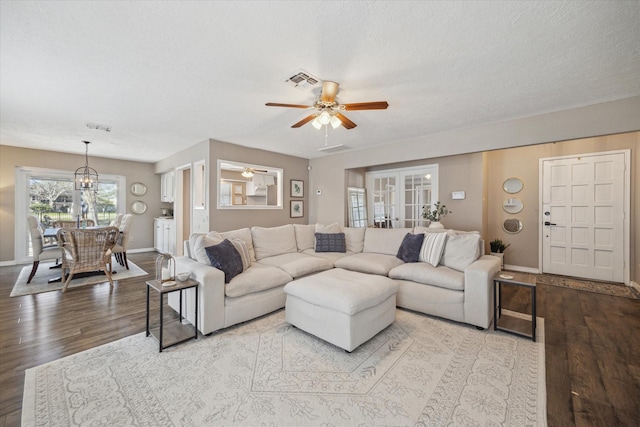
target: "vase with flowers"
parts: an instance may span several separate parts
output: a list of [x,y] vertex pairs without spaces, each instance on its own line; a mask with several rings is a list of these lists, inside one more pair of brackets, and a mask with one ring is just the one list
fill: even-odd
[[422,217],[430,222],[429,228],[444,228],[440,221],[448,214],[453,212],[448,210],[446,206],[439,201],[433,205],[433,209],[431,211],[427,206],[423,206],[422,211]]

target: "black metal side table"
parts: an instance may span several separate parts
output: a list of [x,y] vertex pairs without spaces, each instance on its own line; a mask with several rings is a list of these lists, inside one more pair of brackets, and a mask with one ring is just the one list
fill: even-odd
[[[191,279],[183,282],[178,282],[174,285],[170,286],[164,286],[157,280],[151,280],[146,282],[147,286],[146,299],[146,336],[153,335],[159,342],[159,350],[161,353],[164,349],[191,339],[197,339],[198,335],[198,288],[199,282]],[[180,298],[179,321],[167,325],[167,331],[164,330],[163,307],[164,294],[180,291]],[[189,325],[182,324],[183,317],[182,312],[182,299],[183,291],[191,288],[195,288],[195,320],[192,331]],[[160,298],[159,317],[159,326],[151,331],[149,322],[150,300],[150,290],[153,289],[158,292]],[[170,336],[170,342],[164,345],[164,337],[165,333]]]
[[[494,330],[498,330],[529,338],[536,342],[536,287],[535,276],[526,273],[510,272],[500,272],[494,276],[493,298],[495,306],[494,326]],[[503,315],[502,310],[502,300],[501,287],[503,284],[512,285],[528,288],[531,293],[531,305],[532,309],[531,320],[531,335],[508,327],[503,327],[499,325],[501,319]]]

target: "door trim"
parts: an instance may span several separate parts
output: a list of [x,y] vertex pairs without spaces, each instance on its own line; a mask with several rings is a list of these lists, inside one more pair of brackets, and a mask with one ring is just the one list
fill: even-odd
[[603,155],[620,154],[624,154],[624,176],[623,203],[624,209],[623,232],[623,283],[630,287],[630,217],[631,207],[630,203],[631,191],[630,185],[631,185],[631,149],[618,150],[586,153],[578,153],[569,155],[549,157],[539,159],[539,199],[537,224],[539,230],[538,235],[538,247],[539,251],[538,256],[538,270],[543,273],[543,237],[544,229],[541,225],[543,206],[543,162],[548,161],[559,160],[580,157],[594,157]]

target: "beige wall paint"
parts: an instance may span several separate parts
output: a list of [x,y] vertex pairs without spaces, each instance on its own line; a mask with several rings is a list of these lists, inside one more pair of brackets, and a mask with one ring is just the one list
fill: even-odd
[[[78,155],[0,145],[0,236],[0,262],[11,262],[15,260],[14,250],[15,246],[15,166],[57,169],[73,172],[85,162],[84,155]],[[141,215],[134,215],[133,230],[133,241],[129,244],[130,249],[153,248],[153,218],[160,215],[160,179],[154,172],[153,164],[94,157],[90,155],[89,160],[90,166],[96,169],[99,174],[125,175],[126,179],[126,212],[130,213],[129,206],[133,200],[143,200],[148,206],[146,213]],[[148,192],[142,196],[133,196],[128,189],[133,182],[141,182],[148,186]]]
[[[499,238],[512,245],[505,251],[505,264],[509,264],[533,268],[538,268],[538,257],[539,249],[538,240],[541,230],[539,204],[539,159],[553,157],[631,149],[631,180],[630,245],[631,265],[631,279],[640,282],[640,209],[640,190],[638,170],[640,163],[640,132],[627,133],[509,149],[490,152],[486,154],[488,167],[488,229],[490,238]],[[509,195],[502,190],[502,184],[505,179],[512,176],[520,177],[524,183],[524,188],[520,193],[512,195],[524,201],[524,208],[522,212],[514,215],[508,214],[502,209],[502,203]],[[519,217],[525,225],[521,233],[515,234],[504,233],[501,225],[505,218]]]
[[[210,192],[211,207],[209,221],[211,230],[224,231],[253,226],[272,227],[292,223],[308,224],[309,215],[309,196],[310,192],[308,174],[309,160],[259,149],[245,147],[237,145],[214,140],[210,140]],[[219,159],[283,169],[283,209],[217,209],[217,163]],[[304,216],[300,218],[290,218],[290,201],[294,199],[301,200],[290,196],[290,183],[292,179],[303,180],[305,184],[304,193]]]

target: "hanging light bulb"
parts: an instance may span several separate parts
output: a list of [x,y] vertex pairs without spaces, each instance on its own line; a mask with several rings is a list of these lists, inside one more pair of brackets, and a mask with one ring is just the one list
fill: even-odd
[[319,119],[319,120],[322,125],[326,125],[330,123],[331,117],[327,111],[324,111],[320,114]]
[[330,121],[331,125],[333,128],[334,129],[338,128],[342,123],[340,119],[334,115],[332,115]]
[[322,126],[322,124],[319,119],[319,116],[313,120],[311,124],[317,129],[320,130]]

